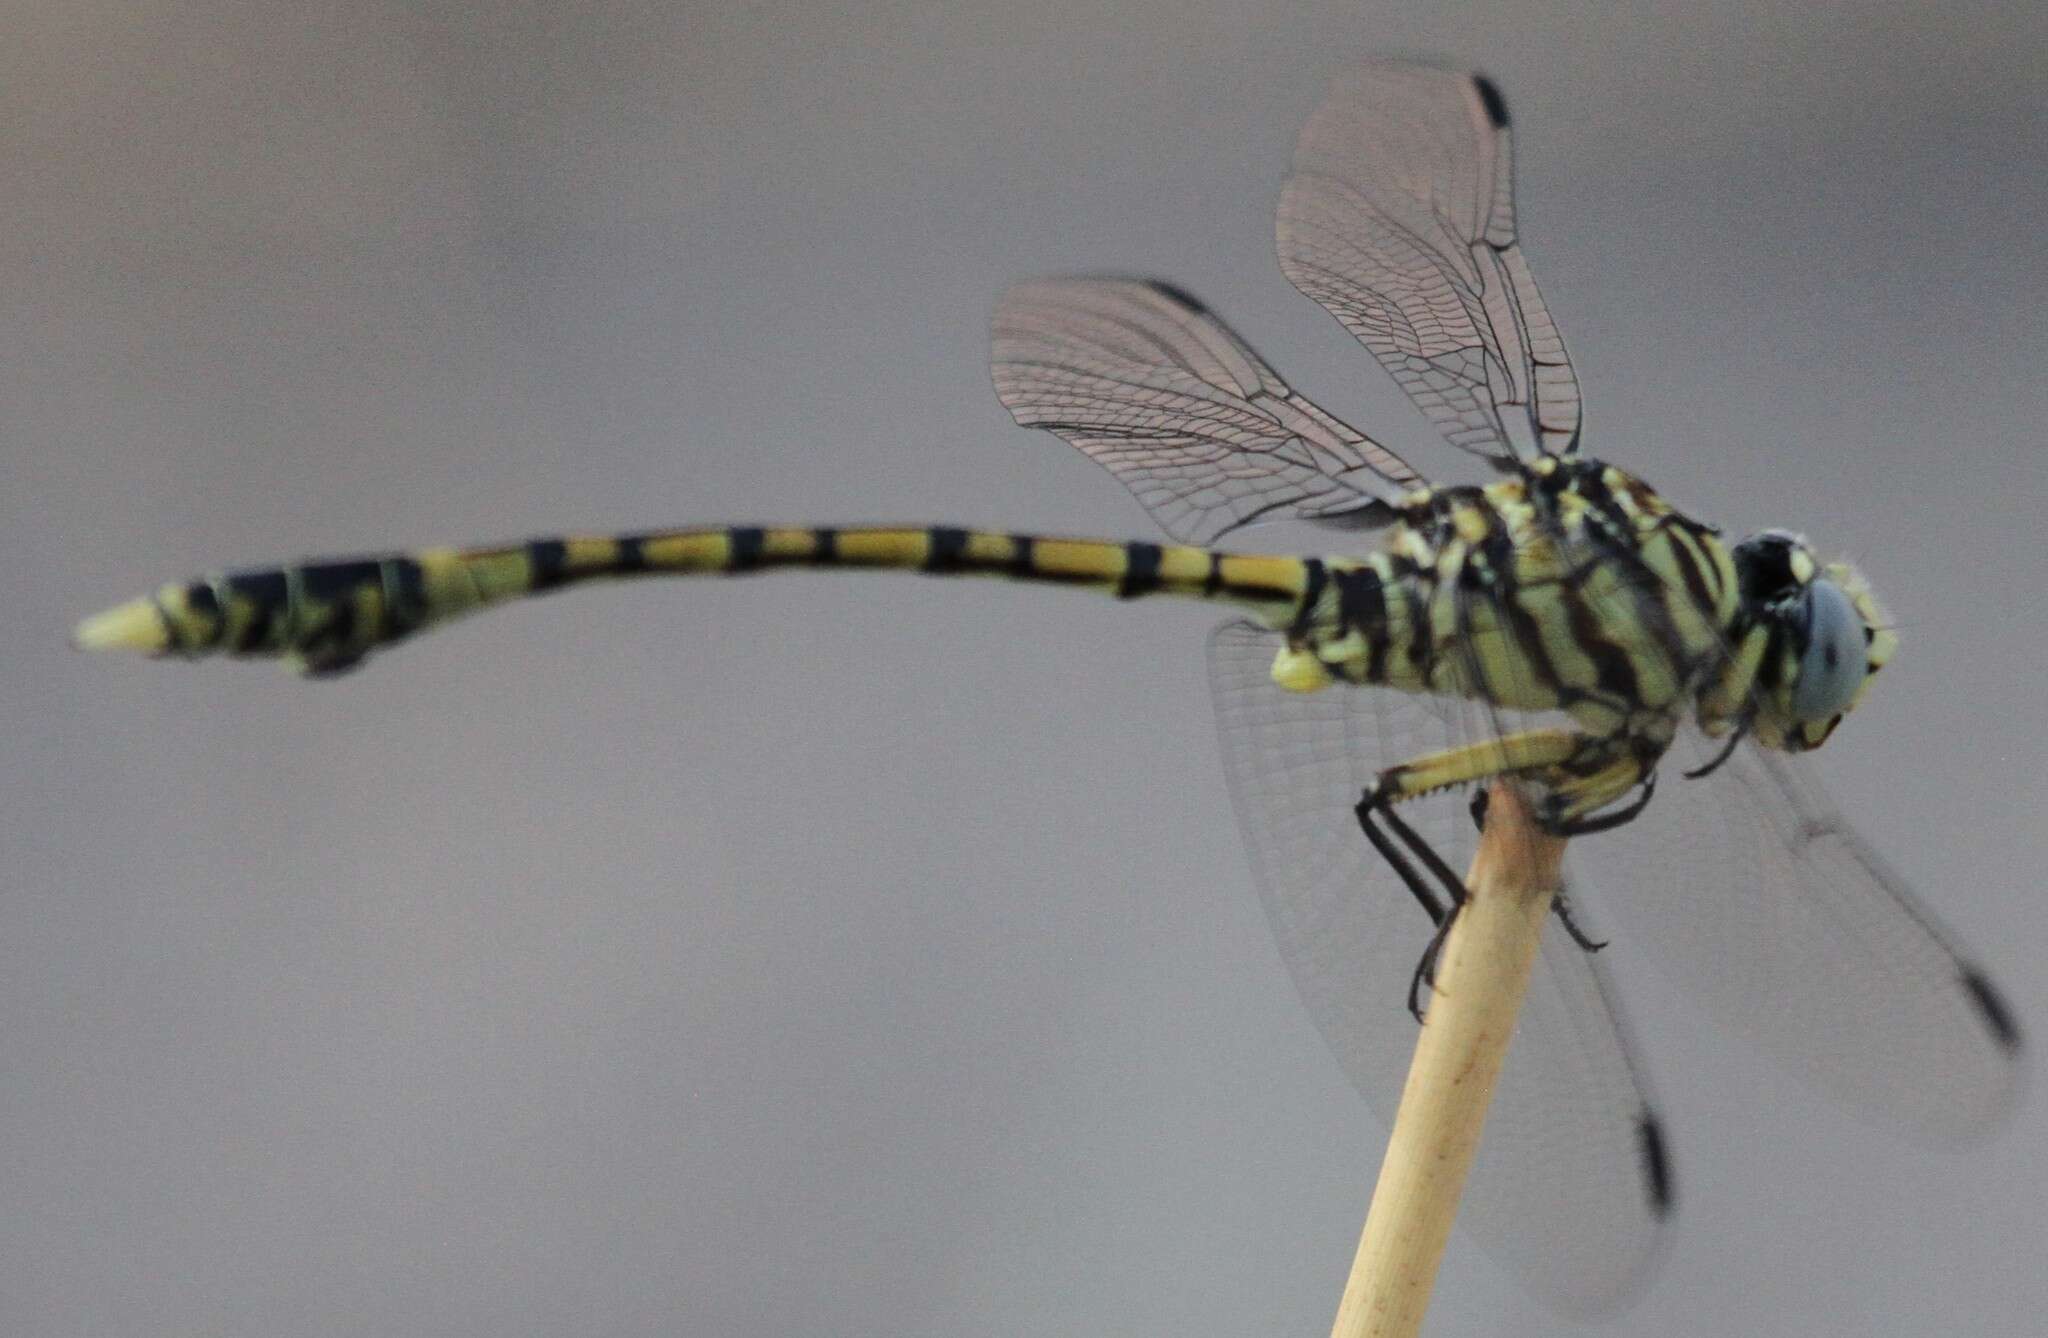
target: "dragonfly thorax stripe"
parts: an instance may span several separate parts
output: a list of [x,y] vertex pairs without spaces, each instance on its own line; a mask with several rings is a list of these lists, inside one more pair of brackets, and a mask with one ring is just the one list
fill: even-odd
[[1322,596],[1329,579],[1328,565],[1318,559],[1308,559],[1304,564],[1305,583],[1294,619],[1288,630],[1290,639],[1298,641],[1306,637],[1318,612]]

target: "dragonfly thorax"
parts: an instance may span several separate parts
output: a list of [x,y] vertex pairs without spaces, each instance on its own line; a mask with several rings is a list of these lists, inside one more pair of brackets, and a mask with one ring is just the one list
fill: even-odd
[[1611,733],[1636,714],[1681,712],[1719,663],[1740,604],[1732,558],[1711,529],[1681,514],[1641,480],[1599,461],[1545,457],[1493,485],[1433,488],[1408,494],[1375,552],[1359,558],[1327,558],[1317,564],[1323,574],[1289,632],[1290,652],[1275,671],[1283,686],[1313,689],[1332,678],[1417,692],[1482,698],[1518,710],[1566,709],[1595,733]]
[[1334,680],[1482,700],[1517,710],[1564,710],[1589,734],[1660,733],[1688,710],[1710,736],[1752,731],[1767,747],[1798,752],[1821,744],[1892,653],[1894,638],[1863,578],[1847,563],[1822,564],[1801,538],[1775,529],[1730,546],[1633,475],[1599,460],[1544,455],[1492,485],[1421,489],[1406,495],[1374,554],[1324,560],[1273,670],[1282,687],[1312,690]]

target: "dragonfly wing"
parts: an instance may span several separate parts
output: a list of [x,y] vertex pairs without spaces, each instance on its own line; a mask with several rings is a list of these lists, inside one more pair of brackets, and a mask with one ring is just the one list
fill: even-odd
[[1297,288],[1320,303],[1366,346],[1454,446],[1499,460],[1540,449],[1560,454],[1576,450],[1582,426],[1578,379],[1518,246],[1513,202],[1511,133],[1503,99],[1483,76],[1412,64],[1372,63],[1342,76],[1302,130],[1278,207],[1277,244],[1282,269]]
[[[1365,842],[1352,808],[1381,767],[1444,744],[1460,731],[1445,704],[1430,698],[1338,686],[1316,694],[1284,693],[1268,677],[1277,637],[1250,623],[1220,627],[1209,642],[1210,671],[1225,767],[1264,905],[1286,965],[1316,1024],[1353,1083],[1383,1120],[1392,1122],[1416,1036],[1404,1002],[1412,970],[1432,931],[1427,914]],[[1650,1108],[1596,960],[1555,931],[1548,933],[1492,1105],[1459,1223],[1533,1292],[1562,1312],[1587,1315],[1612,1308],[1638,1285],[1653,1258],[1670,1195]],[[1439,794],[1403,805],[1403,814],[1459,868],[1472,849],[1473,826],[1461,796]]]
[[1072,443],[1125,483],[1168,533],[1185,542],[1206,544],[1231,529],[1260,520],[1346,516],[1383,521],[1391,517],[1389,505],[1423,482],[1403,460],[1294,392],[1251,348],[1193,297],[1160,282],[1122,278],[1076,278],[1028,282],[1008,291],[993,318],[992,372],[997,394],[1021,426],[1048,428]]
[[[1710,777],[1677,783],[1620,833],[1589,838],[1574,848],[1598,879],[1628,893],[1608,900],[1630,937],[1661,957],[1708,1012],[1784,1064],[1787,1070],[1879,1120],[1930,1141],[1957,1142],[1986,1134],[2013,1105],[2021,1076],[2019,1032],[2011,1011],[1985,975],[1969,962],[1902,881],[1833,807],[1805,761],[1746,742]],[[1679,746],[1702,759],[1719,746],[1694,734]]]

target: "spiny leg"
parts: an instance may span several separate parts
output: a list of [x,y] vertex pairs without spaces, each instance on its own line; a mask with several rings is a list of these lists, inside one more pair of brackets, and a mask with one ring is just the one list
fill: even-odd
[[1571,912],[1567,899],[1561,891],[1553,898],[1553,911],[1569,936],[1578,947],[1589,953],[1595,953],[1608,946],[1608,940],[1594,940],[1581,929]]
[[[1576,945],[1590,953],[1599,951],[1608,945],[1607,940],[1594,940],[1581,929],[1571,912],[1567,897],[1561,890],[1553,899],[1552,907],[1559,920]],[[1490,803],[1490,788],[1477,789],[1468,807],[1475,827],[1483,834]]]
[[[1626,732],[1600,736],[1574,735],[1577,744],[1568,757],[1555,764],[1524,769],[1542,784],[1543,793],[1533,813],[1536,825],[1547,834],[1562,838],[1611,830],[1636,818],[1654,796],[1654,766],[1668,744],[1668,738]],[[1620,801],[1639,785],[1644,793],[1632,803],[1613,812],[1601,812]]]
[[[1560,728],[1541,728],[1506,735],[1488,741],[1425,755],[1383,771],[1355,809],[1365,834],[1436,921],[1437,929],[1411,977],[1408,1008],[1420,1021],[1420,987],[1431,980],[1437,958],[1465,893],[1464,884],[1427,842],[1392,810],[1396,802],[1460,784],[1482,785],[1505,775],[1528,773],[1540,776],[1549,791],[1538,824],[1559,837],[1607,829],[1634,818],[1648,802],[1653,786],[1643,765],[1621,737],[1599,738]],[[1449,894],[1448,910],[1394,841],[1378,828],[1381,822]],[[1586,817],[1613,801],[1641,782],[1647,793],[1626,810],[1596,818]],[[1559,914],[1574,942],[1590,952],[1605,945],[1582,933],[1560,901]],[[1471,807],[1475,821],[1483,826],[1485,804],[1483,788]]]
[[1567,768],[1593,747],[1605,747],[1607,742],[1565,728],[1547,727],[1511,733],[1480,742],[1428,753],[1382,771],[1375,788],[1384,804],[1390,805],[1440,790],[1468,784],[1480,784],[1505,775],[1536,772],[1554,788],[1574,781]]
[[1630,822],[1646,808],[1655,793],[1655,772],[1644,772],[1640,781],[1641,796],[1624,808],[1605,814],[1563,821],[1547,829],[1553,835],[1564,837],[1587,835],[1613,830]]
[[[1436,927],[1411,976],[1407,997],[1407,1008],[1419,1024],[1424,1019],[1419,995],[1424,984],[1433,986],[1435,966],[1451,925],[1465,898],[1465,886],[1420,835],[1386,805],[1380,785],[1366,790],[1355,810],[1361,826],[1372,845],[1395,871],[1433,920]],[[1421,876],[1399,846],[1381,830],[1375,815],[1420,859],[1448,894],[1448,905]]]
[[[1363,796],[1355,810],[1364,833],[1431,916],[1437,927],[1412,973],[1408,994],[1408,1009],[1419,1023],[1423,1017],[1420,996],[1423,985],[1433,983],[1434,968],[1466,890],[1463,882],[1426,840],[1392,810],[1395,801],[1469,780],[1488,779],[1517,766],[1541,765],[1570,755],[1575,737],[1559,729],[1506,736],[1493,742],[1428,755],[1386,770]],[[1448,903],[1422,878],[1409,858],[1412,853],[1448,895]],[[1400,844],[1379,828],[1382,821]]]
[[1378,785],[1366,790],[1354,810],[1363,831],[1377,852],[1393,869],[1435,924],[1440,926],[1446,922],[1451,909],[1463,898],[1462,884],[1453,894],[1449,907],[1420,876],[1398,846],[1382,831],[1374,819],[1374,812],[1386,813]]
[[1422,1018],[1419,1002],[1420,987],[1426,984],[1434,993],[1436,968],[1452,924],[1467,900],[1465,883],[1424,839],[1389,806],[1381,815],[1388,826],[1401,841],[1409,847],[1449,893],[1452,903],[1450,912],[1440,923],[1421,957],[1411,978],[1408,1000],[1410,1013],[1420,1022]]

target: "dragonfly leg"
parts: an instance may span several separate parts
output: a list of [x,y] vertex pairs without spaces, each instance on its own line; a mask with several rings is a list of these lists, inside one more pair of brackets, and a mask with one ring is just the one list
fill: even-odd
[[[1437,926],[1411,977],[1407,999],[1409,1010],[1419,1023],[1424,1018],[1419,996],[1424,985],[1433,985],[1435,966],[1450,927],[1465,898],[1465,885],[1428,843],[1392,810],[1385,789],[1377,784],[1365,792],[1355,810],[1362,828],[1378,853],[1393,868]],[[1445,895],[1440,897],[1435,887],[1419,872],[1410,857],[1421,863]]]
[[[1488,781],[1503,775],[1533,772],[1555,788],[1572,780],[1566,769],[1576,772],[1589,747],[1605,747],[1606,741],[1563,728],[1540,728],[1510,734],[1494,739],[1426,754],[1380,772],[1375,789],[1387,805],[1453,786]],[[1596,757],[1590,770],[1597,770],[1606,759]]]
[[[1640,780],[1649,791],[1646,772],[1623,737],[1603,738],[1551,727],[1520,732],[1489,741],[1424,755],[1383,771],[1355,809],[1365,835],[1435,921],[1437,927],[1410,980],[1409,1011],[1421,1021],[1421,987],[1431,984],[1447,931],[1466,895],[1463,881],[1393,809],[1398,801],[1459,784],[1480,784],[1469,808],[1474,822],[1483,829],[1488,801],[1484,783],[1503,775],[1526,774],[1539,778],[1547,791],[1538,823],[1559,836],[1620,825],[1640,812],[1649,794],[1623,812],[1590,819],[1584,816],[1615,800]],[[1573,941],[1589,952],[1605,946],[1580,930],[1562,899],[1553,904]],[[1448,901],[1422,876],[1422,869],[1447,893]]]
[[1567,897],[1561,890],[1553,898],[1552,909],[1575,944],[1588,953],[1598,952],[1608,945],[1608,940],[1594,940],[1582,930],[1573,917]]
[[[1552,909],[1575,944],[1587,952],[1597,952],[1607,946],[1607,940],[1593,940],[1578,924],[1572,914],[1569,902],[1562,890],[1553,899]],[[1475,828],[1483,833],[1490,804],[1491,788],[1479,788],[1468,805]]]
[[[1408,995],[1408,1009],[1419,1023],[1424,1019],[1420,999],[1423,986],[1434,987],[1435,969],[1450,928],[1464,902],[1467,890],[1462,880],[1429,843],[1393,810],[1385,788],[1377,785],[1366,792],[1356,809],[1362,827],[1375,847],[1401,877],[1436,922],[1436,929],[1412,973]],[[1423,866],[1446,894],[1449,906],[1421,876],[1410,857]],[[1573,926],[1570,932],[1581,945],[1592,946]],[[1483,814],[1484,804],[1475,803],[1475,815]],[[1379,830],[1383,822],[1388,832]]]
[[[1566,837],[1610,830],[1636,818],[1654,795],[1654,764],[1669,741],[1654,734],[1589,735],[1561,728],[1541,728],[1510,734],[1492,740],[1427,754],[1381,771],[1369,798],[1383,811],[1404,800],[1460,784],[1482,783],[1511,774],[1536,780],[1544,792],[1534,814],[1538,825],[1550,835]],[[1627,807],[1608,813],[1599,813],[1640,785],[1644,793]],[[1472,803],[1473,820],[1483,828],[1486,800],[1483,791]]]
[[1379,786],[1367,790],[1354,810],[1364,833],[1377,852],[1397,874],[1434,923],[1440,926],[1446,922],[1451,911],[1462,897],[1463,889],[1460,885],[1448,905],[1420,875],[1398,845],[1381,828],[1374,814],[1384,818],[1390,816]]
[[1423,1017],[1420,1001],[1420,990],[1425,984],[1434,990],[1436,967],[1452,924],[1465,903],[1466,889],[1463,881],[1426,840],[1389,807],[1380,814],[1388,827],[1414,854],[1444,888],[1450,899],[1450,910],[1440,920],[1411,977],[1408,999],[1409,1010],[1419,1023]]
[[1749,731],[1751,721],[1745,716],[1730,733],[1728,741],[1711,760],[1697,768],[1683,773],[1686,779],[1698,779],[1709,775],[1720,768],[1733,754],[1737,746]]
[[1552,834],[1564,837],[1594,834],[1615,829],[1628,823],[1641,813],[1653,797],[1655,790],[1655,772],[1646,772],[1640,780],[1641,795],[1624,808],[1594,817],[1585,817],[1561,822],[1552,830]]
[[1434,992],[1436,971],[1447,936],[1459,910],[1463,906],[1461,901],[1437,926],[1419,959],[1412,974],[1407,997],[1407,1008],[1418,1024],[1424,1022],[1425,1016],[1420,1000],[1421,989],[1426,985]]

